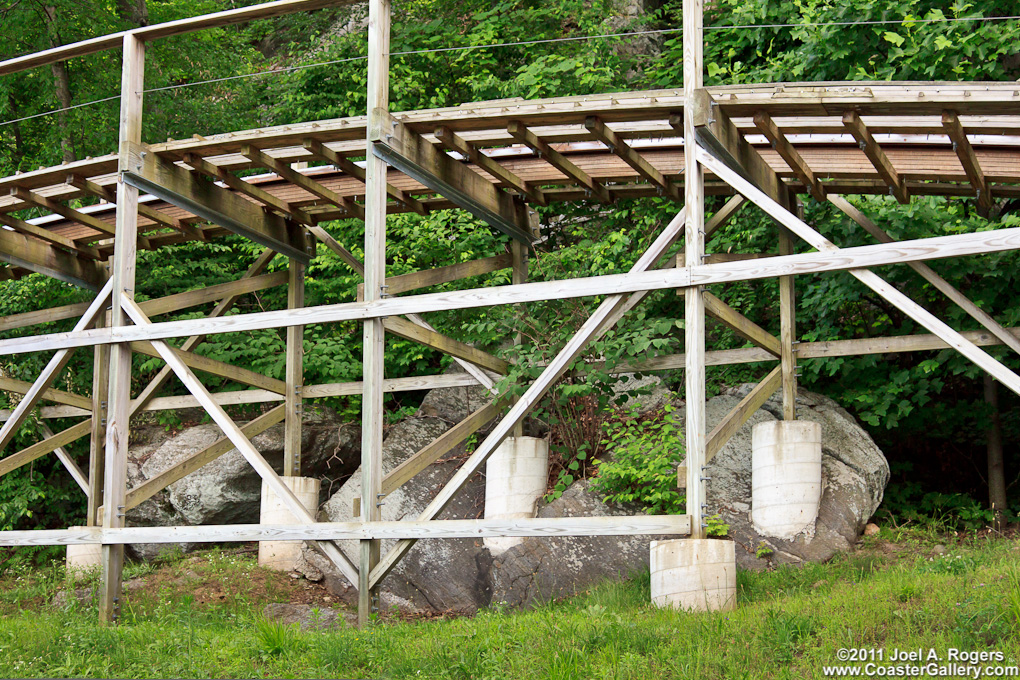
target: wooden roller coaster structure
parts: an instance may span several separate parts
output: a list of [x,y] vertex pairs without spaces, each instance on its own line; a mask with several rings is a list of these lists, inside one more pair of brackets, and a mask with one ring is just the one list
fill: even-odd
[[[1,450],[38,406],[41,418],[84,418],[60,433],[41,426],[42,441],[0,459],[0,475],[54,451],[88,497],[87,530],[0,531],[0,545],[102,544],[101,619],[117,619],[125,543],[311,540],[359,590],[359,619],[367,621],[376,587],[421,538],[635,534],[703,536],[705,502],[704,465],[774,392],[782,390],[784,418],[795,419],[796,367],[799,359],[954,348],[1019,395],[1020,377],[980,348],[1003,343],[1020,353],[1020,339],[935,273],[926,260],[1020,249],[1020,229],[1001,229],[895,242],[842,195],[887,194],[906,204],[914,194],[971,197],[984,214],[995,210],[997,199],[1020,197],[1020,82],[848,82],[702,87],[702,2],[684,0],[684,88],[548,99],[483,102],[442,109],[392,113],[388,107],[390,3],[371,0],[368,30],[368,115],[145,144],[141,133],[145,43],[206,28],[343,4],[346,0],[283,0],[105,36],[1,62],[0,76],[110,49],[123,50],[118,153],[0,178],[0,278],[39,273],[98,292],[92,302],[1,318],[0,332],[78,317],[72,332],[0,339],[0,354],[56,351],[34,384],[0,377],[0,389],[23,395],[0,429]],[[584,349],[653,291],[672,288],[684,294],[685,352],[616,367],[617,371],[686,369],[687,515],[513,520],[436,520],[445,506]],[[385,476],[382,469],[383,393],[479,384],[491,390],[506,361],[438,332],[420,315],[431,312],[590,296],[603,298],[598,308],[515,402],[493,400]],[[415,521],[382,522],[378,502],[363,502],[360,522],[317,523],[249,440],[278,422],[285,422],[285,476],[300,474],[302,401],[318,397],[356,394],[363,396],[362,497],[380,500],[494,419],[495,427]],[[539,234],[534,206],[665,196],[680,210],[627,274],[528,283],[528,255]],[[125,527],[125,512],[235,447],[304,524],[157,527]],[[799,343],[794,322],[794,275],[845,270],[931,333],[927,335]],[[512,239],[511,253],[399,276],[386,277],[386,215],[461,208]],[[216,238],[237,233],[267,248],[240,280],[143,302],[135,302],[136,251]],[[201,406],[224,432],[224,439],[130,490],[126,474],[130,417],[140,411]],[[303,384],[302,326],[355,319],[364,325],[363,381],[321,385]],[[287,327],[286,380],[277,380],[193,352],[209,334]],[[704,416],[706,365],[775,361],[777,367],[710,433]],[[706,253],[706,240],[748,202],[766,212],[778,225],[779,253]],[[333,252],[364,280],[357,302],[304,307],[304,271],[319,244]],[[982,330],[959,333],[870,270],[876,266],[906,263],[976,320]],[[707,285],[773,277],[779,277],[781,331],[776,337],[707,291]],[[386,332],[450,354],[467,372],[387,380],[382,370]],[[798,217],[798,195],[832,202],[879,243],[842,249]],[[72,394],[51,386],[75,348],[92,347],[96,358],[92,396]],[[226,316],[240,295],[287,285],[287,309]],[[364,262],[317,225],[337,218],[359,218],[365,223]],[[414,290],[512,267],[512,284],[428,294]],[[131,395],[130,371],[133,352],[161,358],[167,365],[138,395]],[[706,314],[753,344],[745,349],[706,351]],[[279,404],[242,428],[226,414],[224,405],[275,401]],[[210,394],[193,370],[223,376],[250,389]],[[89,468],[82,471],[63,447],[86,436],[92,441]],[[164,322],[152,317],[216,302],[206,318]],[[172,374],[184,383],[190,396],[157,397]],[[705,196],[733,196],[706,221]],[[290,258],[288,272],[264,272],[276,253]],[[361,553],[348,557],[334,541],[358,539]],[[31,207],[52,213],[29,221],[13,215]],[[85,196],[103,201],[76,209],[68,202]],[[400,539],[389,553],[380,555],[381,539]],[[796,238],[807,242],[814,251],[794,253]],[[671,259],[665,255],[682,238],[683,250]],[[267,173],[240,177],[254,167]],[[179,349],[165,341],[186,338]]]

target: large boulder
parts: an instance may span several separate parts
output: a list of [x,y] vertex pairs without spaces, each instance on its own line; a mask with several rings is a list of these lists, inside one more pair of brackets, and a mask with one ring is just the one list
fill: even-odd
[[[169,486],[127,513],[127,523],[136,526],[157,526],[250,523],[259,523],[261,478],[235,448],[215,460]],[[334,413],[325,409],[308,409],[303,422],[302,439],[302,475],[322,479],[321,504],[356,469],[360,456],[360,428],[340,421]],[[134,432],[129,457],[129,486],[133,488],[219,440],[223,435],[215,424],[203,424],[187,428],[173,435],[149,432],[152,428],[139,429],[137,439]],[[282,474],[284,425],[278,424],[252,439],[252,443],[278,473]],[[177,545],[139,544],[128,546],[135,557],[148,560]],[[180,545],[186,551],[194,546]]]

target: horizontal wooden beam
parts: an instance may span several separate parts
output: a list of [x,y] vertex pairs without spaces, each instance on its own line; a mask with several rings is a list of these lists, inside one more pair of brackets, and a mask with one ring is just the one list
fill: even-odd
[[0,459],[0,477],[45,455],[52,452],[57,448],[68,444],[87,435],[91,432],[91,418],[75,425],[9,456]]
[[33,237],[48,243],[65,249],[77,256],[87,257],[91,259],[103,259],[97,249],[79,245],[72,240],[53,231],[36,225],[8,214],[0,213],[0,223],[9,227],[22,234]]
[[[45,419],[58,419],[80,417],[91,417],[91,409],[61,405],[59,406],[45,406],[37,408],[38,417]],[[0,409],[0,422],[5,422],[12,417],[13,411],[9,409]]]
[[326,187],[317,181],[293,168],[287,163],[278,160],[265,153],[260,149],[250,144],[242,147],[242,154],[256,165],[271,170],[281,178],[320,199],[324,200],[345,212],[348,216],[363,220],[365,216],[365,208],[349,197],[341,195]]
[[94,260],[84,259],[55,246],[31,237],[4,229],[0,229],[0,260],[9,264],[32,272],[39,273],[64,282],[97,292],[104,277],[101,265]]
[[[494,272],[511,267],[512,263],[512,257],[508,252],[491,257],[476,259],[451,265],[399,275],[386,277],[386,295],[395,295],[409,291],[455,281]],[[363,284],[358,284],[357,300],[363,300]]]
[[634,169],[641,176],[664,192],[664,194],[677,201],[683,203],[683,198],[679,188],[646,160],[643,156],[629,145],[602,121],[596,116],[590,116],[585,121],[585,128],[597,139],[608,147],[610,151],[618,156]]
[[[144,203],[138,203],[137,208],[138,214],[162,226],[168,227],[180,232],[190,239],[206,242],[210,239],[207,234],[182,220],[171,216]],[[79,175],[69,174],[66,179],[66,184],[77,188],[92,196],[100,198],[113,205],[117,204],[115,191],[110,188],[95,183]],[[150,240],[149,247],[153,246]]]
[[378,127],[370,131],[373,152],[393,167],[445,197],[458,206],[505,234],[530,246],[532,241],[526,207],[504,192],[463,163],[455,160],[386,112],[379,112],[373,119]]
[[202,526],[103,528],[99,527],[71,530],[0,531],[0,546],[118,544],[143,543],[199,543],[312,540],[317,541],[388,539],[451,539],[455,538],[592,536],[629,535],[670,535],[681,536],[690,534],[690,520],[688,515],[640,515],[624,516],[529,518],[502,520],[483,519],[416,521],[401,521],[294,524],[289,525],[247,524]]
[[[250,370],[236,366],[191,352],[171,347],[177,356],[190,368],[212,374],[229,380],[261,389],[265,389],[282,395],[286,393],[286,383],[281,380],[271,378]],[[131,342],[131,347],[134,352],[148,356],[159,358],[160,354],[149,342]]]
[[511,121],[506,129],[514,139],[530,148],[548,163],[572,180],[578,183],[585,191],[589,192],[601,202],[609,203],[613,201],[611,194],[601,182],[595,180],[587,173],[542,139],[520,121]]
[[160,157],[143,146],[127,143],[126,151],[127,162],[123,172],[124,181],[165,201],[189,211],[193,214],[261,244],[277,252],[307,264],[311,258],[305,247],[303,232],[297,224],[289,222],[280,216],[269,213],[247,199],[195,176],[187,170]]
[[196,319],[155,323],[144,328],[128,326],[0,340],[0,354],[15,354],[67,347],[171,338],[199,334],[225,333],[408,314],[465,309],[539,301],[690,287],[785,276],[849,270],[925,260],[982,254],[1020,249],[1020,227],[899,242],[730,262],[620,274],[472,289],[389,298],[371,302],[353,302],[291,310],[269,311],[211,319]]
[[510,366],[507,362],[472,346],[416,324],[400,317],[388,317],[383,320],[383,326],[387,332],[417,343],[430,347],[448,355],[462,359],[480,367],[505,375],[509,372]]
[[843,123],[846,128],[854,137],[862,150],[884,181],[889,185],[891,193],[896,197],[899,202],[904,204],[909,202],[909,192],[902,178],[861,118],[858,112],[853,110],[847,110],[843,116]]
[[480,168],[501,182],[512,188],[533,203],[542,206],[548,205],[548,199],[540,188],[533,186],[489,156],[476,146],[466,141],[446,126],[440,126],[433,131],[435,136],[448,150],[460,153]]

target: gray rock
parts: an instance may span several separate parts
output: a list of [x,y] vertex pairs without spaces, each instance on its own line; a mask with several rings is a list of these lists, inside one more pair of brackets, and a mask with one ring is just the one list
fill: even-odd
[[632,373],[618,375],[618,382],[613,384],[613,391],[616,396],[626,395],[625,400],[615,405],[622,410],[632,412],[637,415],[643,415],[660,409],[673,399],[673,395],[670,391],[661,377],[653,374],[646,374],[639,378]]
[[96,591],[96,587],[81,587],[69,592],[66,590],[58,591],[52,598],[51,605],[58,608],[64,608],[75,604],[81,607],[86,607],[91,605],[95,602]]
[[326,630],[338,628],[343,624],[344,620],[337,611],[328,607],[319,607],[306,604],[276,603],[270,603],[264,608],[263,615],[266,619],[288,625],[298,625],[301,630]]

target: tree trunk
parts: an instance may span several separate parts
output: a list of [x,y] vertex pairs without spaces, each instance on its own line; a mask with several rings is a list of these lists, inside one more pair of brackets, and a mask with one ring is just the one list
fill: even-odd
[[[56,94],[61,109],[70,108],[72,101],[69,75],[66,62],[56,62],[51,65],[51,70],[54,78]],[[69,112],[64,109],[57,114],[60,135],[60,141],[62,161],[68,163],[76,160],[70,129]],[[58,47],[61,43],[56,23],[56,8],[52,6],[45,6],[44,11],[46,19],[48,36],[51,47]]]
[[137,27],[149,26],[149,18],[146,0],[117,0],[117,14],[124,20]]
[[1003,516],[1007,505],[1004,469],[1001,420],[998,405],[998,394],[997,383],[990,375],[984,374],[984,398],[986,403],[991,409],[990,422],[987,434],[987,457],[989,500],[990,507],[995,515],[993,525],[996,530],[1002,530]]

